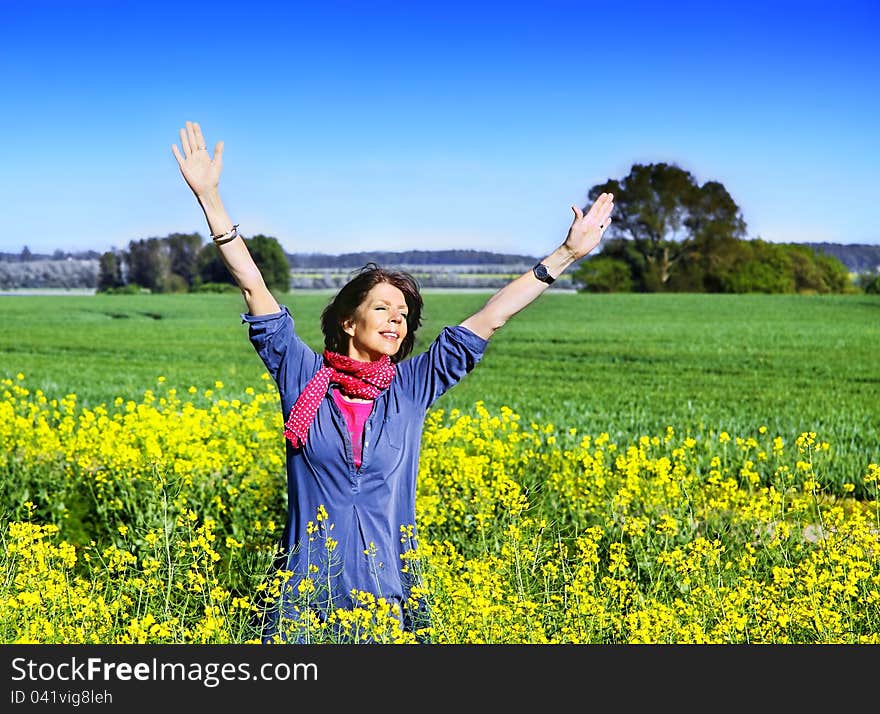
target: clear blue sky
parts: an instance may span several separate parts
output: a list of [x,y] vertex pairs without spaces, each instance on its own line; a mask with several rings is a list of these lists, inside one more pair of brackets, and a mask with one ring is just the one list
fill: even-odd
[[200,121],[211,149],[218,138],[226,142],[220,190],[230,214],[245,234],[272,234],[290,252],[467,248],[543,256],[558,244],[571,222],[571,203],[584,204],[591,185],[624,176],[633,163],[672,161],[701,181],[720,180],[743,210],[749,237],[775,241],[879,243],[880,173],[880,3],[827,0],[740,2],[382,2],[168,2],[0,0],[0,71],[3,93],[0,132],[1,251],[40,251],[126,248],[130,240],[196,230],[207,237],[203,215],[181,177],[170,148],[186,120]]

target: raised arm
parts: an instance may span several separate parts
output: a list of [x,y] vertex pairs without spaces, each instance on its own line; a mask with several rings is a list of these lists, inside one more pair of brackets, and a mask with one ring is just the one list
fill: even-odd
[[[563,244],[541,261],[552,279],[556,279],[574,262],[584,257],[597,246],[611,221],[610,215],[613,209],[613,194],[604,193],[599,196],[586,214],[573,205],[574,219]],[[480,310],[463,321],[461,325],[487,340],[513,316],[529,305],[548,288],[550,284],[538,279],[532,269],[509,283],[494,294]]]
[[187,121],[186,127],[180,130],[181,152],[176,144],[172,144],[172,151],[177,161],[184,179],[196,197],[205,215],[211,235],[220,237],[214,241],[222,260],[240,288],[250,314],[254,316],[278,312],[281,308],[269,290],[243,239],[233,229],[233,225],[222,203],[218,188],[222,168],[223,140],[215,144],[213,160],[209,154],[199,123]]

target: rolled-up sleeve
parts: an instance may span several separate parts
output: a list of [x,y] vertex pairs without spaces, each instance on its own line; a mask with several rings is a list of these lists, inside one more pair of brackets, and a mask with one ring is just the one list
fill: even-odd
[[320,362],[320,358],[296,333],[293,317],[285,305],[281,305],[278,312],[255,316],[248,313],[241,313],[241,321],[249,325],[249,339],[271,376],[282,391],[298,393],[304,385],[303,380],[307,380],[317,368],[316,363]]
[[483,357],[488,341],[461,325],[445,327],[426,351],[399,364],[398,368],[402,381],[413,400],[427,409],[443,394],[470,372]]

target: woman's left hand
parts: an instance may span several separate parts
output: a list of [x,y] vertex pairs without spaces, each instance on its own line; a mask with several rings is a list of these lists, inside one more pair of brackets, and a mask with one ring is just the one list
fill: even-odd
[[566,247],[573,255],[575,260],[582,258],[592,251],[599,243],[604,232],[611,223],[610,215],[613,209],[613,193],[601,193],[585,215],[576,205],[571,207],[575,216],[564,243]]

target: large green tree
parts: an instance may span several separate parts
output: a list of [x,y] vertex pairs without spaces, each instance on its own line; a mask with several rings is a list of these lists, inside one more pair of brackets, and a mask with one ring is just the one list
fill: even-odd
[[260,269],[267,287],[274,292],[286,293],[290,291],[291,277],[291,270],[289,261],[283,249],[276,238],[258,234],[246,240],[246,244],[255,262]]
[[201,235],[197,233],[188,234],[178,233],[172,233],[165,238],[169,255],[171,273],[180,277],[187,290],[192,288],[197,277],[197,257],[203,241]]
[[164,239],[154,237],[129,241],[128,251],[124,254],[128,270],[127,275],[128,282],[147,288],[153,292],[163,292],[170,273],[170,257]]
[[645,164],[632,164],[630,174],[619,180],[610,180],[592,187],[589,192],[590,203],[595,201],[602,192],[614,193],[615,210],[606,237],[610,244],[619,239],[627,241],[628,245],[616,244],[613,257],[630,263],[635,289],[650,291],[686,288],[693,289],[700,281],[699,276],[692,274],[700,263],[699,256],[709,253],[719,241],[744,236],[746,225],[738,206],[720,182],[708,181],[700,185],[691,173],[674,164],[663,163]]
[[101,292],[121,287],[124,285],[122,273],[122,257],[113,251],[107,251],[101,255],[99,262],[99,272],[97,284],[97,291]]
[[129,283],[142,286],[153,292],[186,292],[192,288],[197,278],[197,255],[203,238],[198,234],[187,234],[175,233],[162,238],[150,238],[130,241],[127,252],[122,253],[127,269],[127,279]]
[[[244,239],[250,253],[261,272],[268,288],[275,293],[285,293],[290,291],[291,270],[289,261],[277,238],[258,234]],[[198,272],[202,282],[236,284],[222,260],[216,247],[210,243],[203,247],[198,256]]]

